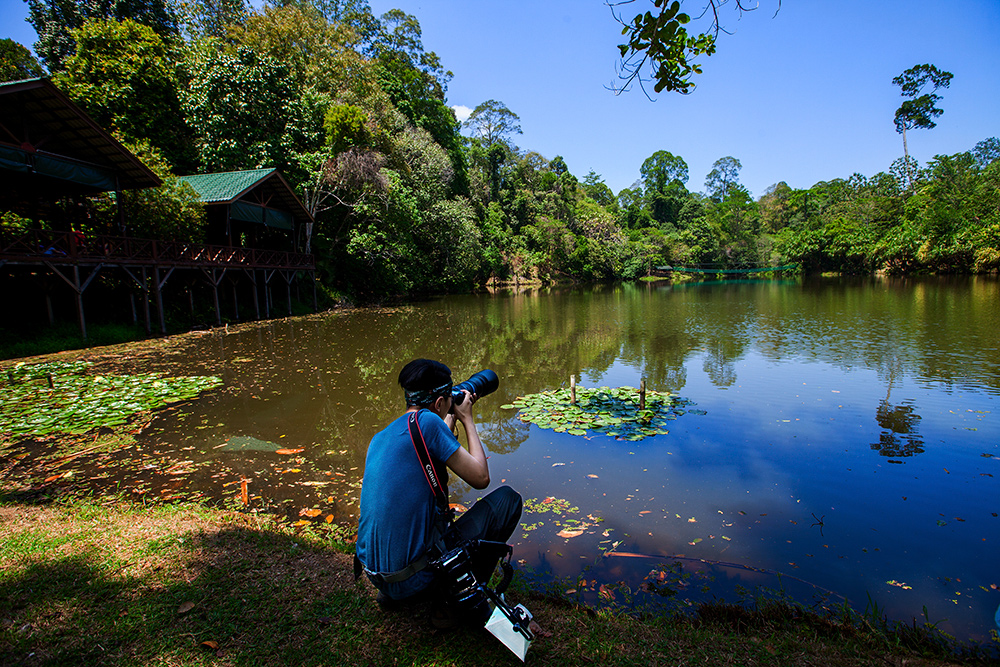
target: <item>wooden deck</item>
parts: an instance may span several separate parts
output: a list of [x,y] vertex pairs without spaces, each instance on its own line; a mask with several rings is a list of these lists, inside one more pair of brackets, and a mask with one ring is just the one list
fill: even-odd
[[[59,277],[76,293],[77,313],[82,335],[87,338],[82,296],[84,292],[99,272],[109,269],[123,270],[143,292],[146,327],[150,332],[149,298],[151,293],[156,302],[161,333],[166,333],[163,310],[162,291],[168,279],[177,270],[197,271],[212,286],[217,324],[221,324],[218,288],[227,274],[245,279],[252,287],[257,319],[260,319],[258,280],[263,282],[266,317],[270,317],[271,303],[270,282],[276,275],[284,280],[288,296],[288,311],[291,315],[291,285],[296,275],[303,272],[315,279],[315,258],[310,254],[237,247],[196,244],[178,241],[162,241],[105,235],[87,236],[74,232],[57,232],[41,230],[32,230],[19,234],[0,233],[0,266],[32,266],[47,269]],[[315,284],[313,284],[314,310],[316,306]]]

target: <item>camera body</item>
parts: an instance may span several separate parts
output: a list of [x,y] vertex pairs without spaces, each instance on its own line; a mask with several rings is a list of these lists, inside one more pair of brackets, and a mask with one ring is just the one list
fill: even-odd
[[477,580],[472,570],[470,549],[475,548],[475,543],[464,543],[440,557],[432,565],[436,570],[448,603],[466,620],[478,626],[484,625],[492,612],[483,586]]
[[485,396],[494,392],[499,387],[499,379],[496,373],[489,369],[484,369],[472,375],[469,379],[454,386],[452,390],[452,397],[454,404],[459,405],[464,401],[465,395],[462,390],[467,390],[471,393],[481,397]]

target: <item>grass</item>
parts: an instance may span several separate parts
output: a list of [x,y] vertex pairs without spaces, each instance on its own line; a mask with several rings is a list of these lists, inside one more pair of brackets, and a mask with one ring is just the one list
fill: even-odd
[[[0,504],[0,665],[453,665],[518,665],[518,660],[481,628],[442,632],[431,629],[422,613],[381,611],[369,582],[353,580],[350,546],[313,531],[297,532],[261,517],[211,509],[194,504],[136,504],[117,498],[49,498],[7,495]],[[821,617],[778,603],[762,603],[755,609],[721,603],[702,607],[695,616],[641,615],[587,608],[521,584],[510,595],[530,608],[548,636],[538,636],[527,656],[531,665],[913,665],[980,664],[975,656],[951,656],[934,643],[906,645],[895,635],[847,613],[842,620]]]

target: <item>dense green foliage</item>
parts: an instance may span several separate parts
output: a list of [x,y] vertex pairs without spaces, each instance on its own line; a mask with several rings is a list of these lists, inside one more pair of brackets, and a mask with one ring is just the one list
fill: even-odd
[[[684,158],[654,145],[639,169],[641,179],[615,195],[593,169],[580,179],[561,156],[546,157],[515,144],[522,120],[499,100],[484,100],[461,125],[446,102],[448,73],[435,53],[424,50],[418,18],[396,10],[375,18],[364,0],[270,0],[260,9],[239,0],[162,1],[130,14],[129,1],[31,0],[33,24],[40,35],[35,47],[61,87],[103,125],[153,163],[160,176],[268,167],[279,168],[317,218],[296,247],[316,254],[323,292],[375,300],[390,295],[463,290],[488,281],[631,280],[663,265],[702,264],[738,268],[799,264],[804,271],[887,272],[982,272],[1000,268],[1000,141],[988,138],[966,153],[938,156],[922,167],[907,155],[872,177],[856,174],[798,191],[778,182],[755,201],[739,181],[740,160],[722,156],[704,178],[705,194],[688,190],[690,172]],[[129,233],[164,238],[204,239],[206,224],[189,192],[168,185],[152,193],[128,194]],[[664,15],[640,19],[631,39],[647,40],[647,20],[660,20],[657,39],[667,39],[666,20],[684,24],[676,3],[661,3]],[[923,65],[895,83],[914,99],[932,66]],[[114,225],[105,197],[94,199],[94,224]],[[696,68],[690,61],[669,75],[679,91]],[[705,40],[687,50],[711,53]]]

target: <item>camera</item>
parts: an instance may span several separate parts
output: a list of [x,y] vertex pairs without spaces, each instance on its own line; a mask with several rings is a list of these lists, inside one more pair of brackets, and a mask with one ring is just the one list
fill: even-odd
[[460,405],[464,400],[465,395],[462,390],[468,390],[470,393],[475,394],[479,397],[483,397],[496,391],[499,385],[499,379],[496,373],[489,369],[484,369],[472,375],[469,379],[454,386],[452,392],[453,401],[455,405]]
[[464,619],[478,626],[484,626],[492,611],[483,588],[476,579],[471,567],[471,555],[469,549],[472,545],[463,544],[445,554],[433,564],[443,582],[446,599]]

